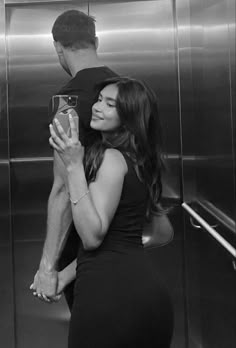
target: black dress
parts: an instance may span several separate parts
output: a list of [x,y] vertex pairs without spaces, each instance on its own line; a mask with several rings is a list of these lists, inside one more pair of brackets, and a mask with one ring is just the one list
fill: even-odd
[[128,168],[125,178],[120,202],[105,239],[98,249],[91,251],[85,251],[81,246],[78,255],[77,276],[74,291],[74,298],[69,333],[69,348],[155,348],[169,348],[173,329],[173,314],[171,302],[166,290],[158,278],[143,247],[141,237],[146,205],[146,190],[138,178],[130,160],[125,156]]

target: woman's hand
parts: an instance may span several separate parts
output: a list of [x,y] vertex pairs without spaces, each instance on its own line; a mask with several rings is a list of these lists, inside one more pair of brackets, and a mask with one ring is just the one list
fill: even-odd
[[[58,272],[58,279],[57,283],[56,294],[52,296],[49,297],[42,293],[38,294],[37,293],[35,290],[33,293],[33,295],[37,297],[41,300],[48,303],[58,302],[61,298],[62,297],[62,293],[64,289],[70,281],[70,278],[68,279],[67,269],[61,270],[63,271]],[[31,290],[34,290],[34,285],[33,283],[30,287]]]
[[71,130],[71,137],[67,136],[60,123],[56,118],[54,121],[58,132],[60,136],[57,135],[53,128],[52,124],[49,125],[51,137],[49,138],[49,142],[52,147],[56,150],[62,160],[64,164],[67,169],[76,166],[83,164],[84,148],[81,144],[78,138],[78,135],[74,121],[72,116],[69,113],[69,122]]

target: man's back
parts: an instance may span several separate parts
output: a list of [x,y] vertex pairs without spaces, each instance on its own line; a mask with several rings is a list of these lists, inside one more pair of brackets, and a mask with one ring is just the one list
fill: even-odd
[[[79,137],[82,144],[86,147],[93,143],[99,137],[99,133],[90,129],[91,109],[96,97],[96,84],[110,77],[118,75],[101,64],[97,55],[98,39],[96,35],[95,19],[87,14],[77,10],[69,10],[58,16],[53,25],[52,32],[54,46],[57,53],[60,65],[72,78],[66,85],[57,92],[57,94],[70,95],[78,95]],[[68,194],[67,180],[64,167],[59,156],[55,150],[54,155],[54,178],[52,188],[48,200],[47,231],[38,271],[37,271],[31,288],[36,296],[47,301],[56,299],[58,292],[58,269],[62,269],[71,261],[76,259],[79,241],[77,232],[76,232],[72,222],[72,217],[71,204]],[[66,296],[70,309],[73,301],[73,283],[66,291]],[[53,116],[51,111],[50,121],[52,121]]]

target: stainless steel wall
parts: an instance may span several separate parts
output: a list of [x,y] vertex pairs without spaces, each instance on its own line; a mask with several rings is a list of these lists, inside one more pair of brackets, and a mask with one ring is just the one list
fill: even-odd
[[177,1],[178,45],[179,89],[181,133],[183,192],[184,207],[186,211],[185,218],[185,244],[186,288],[188,347],[212,347],[216,348],[225,347],[233,348],[236,344],[235,324],[236,304],[235,294],[236,290],[235,265],[236,255],[235,206],[235,66],[235,0],[201,1],[192,0],[190,1]]
[[[235,94],[234,80],[235,60],[234,56],[235,48],[233,39],[235,28],[235,21],[233,7],[234,1],[230,0],[214,1],[194,1],[180,1],[184,6],[178,8],[179,20],[179,43],[185,49],[180,52],[180,86],[181,90],[183,159],[184,183],[184,197],[184,201],[198,200],[209,207],[212,205],[233,220],[235,219],[235,164],[234,139],[233,134],[235,114],[233,109]],[[189,13],[188,17],[182,16],[184,11]],[[188,38],[187,47],[184,41]],[[183,22],[187,20],[188,24]]]
[[[218,224],[220,234],[236,247],[235,232],[235,42],[235,0],[208,0],[100,1],[30,1],[6,0],[6,25],[0,20],[0,70],[1,78],[0,151],[1,203],[1,246],[6,254],[1,265],[8,265],[11,270],[11,232],[14,237],[14,246],[16,317],[15,315],[17,348],[40,347],[65,347],[69,314],[64,302],[52,307],[35,301],[28,289],[40,256],[45,231],[47,199],[52,181],[52,153],[48,145],[47,111],[49,98],[69,79],[59,65],[53,46],[50,32],[52,24],[59,13],[71,8],[78,8],[95,16],[100,44],[98,52],[101,60],[122,75],[130,75],[145,80],[157,92],[165,137],[165,148],[167,155],[167,171],[164,177],[164,197],[175,205],[173,220],[175,227],[175,241],[170,247],[151,250],[150,257],[172,290],[176,315],[176,328],[172,348],[218,347],[228,337],[227,348],[232,348],[236,340],[232,329],[236,310],[234,297],[235,278],[232,274],[232,258],[202,230],[193,228],[189,220],[189,215],[185,214],[185,228],[183,227],[182,212],[178,207],[182,197],[196,212],[206,215],[212,225]],[[13,328],[13,293],[9,293],[8,319],[8,334]],[[4,34],[5,26],[7,39],[8,85],[9,102],[7,103],[6,84],[6,60]],[[4,0],[0,0],[0,14],[4,20]],[[13,345],[13,336],[5,335],[6,344]],[[226,323],[215,320],[223,312]],[[219,330],[220,323],[227,324],[227,329]],[[8,131],[7,105],[9,109],[9,138]],[[12,283],[9,277],[5,291]],[[210,330],[215,333],[216,340],[209,334]],[[183,246],[183,230],[186,238]],[[10,144],[10,155],[8,149],[8,140]],[[208,255],[212,255],[210,265]]]
[[1,277],[0,288],[0,302],[1,306],[0,323],[0,344],[4,343],[5,347],[14,348],[14,303],[13,284],[12,241],[10,215],[10,184],[9,180],[10,174],[9,156],[8,149],[8,127],[7,92],[7,71],[6,56],[5,33],[5,10],[4,1],[0,0],[0,179],[1,177],[0,184],[0,273]]

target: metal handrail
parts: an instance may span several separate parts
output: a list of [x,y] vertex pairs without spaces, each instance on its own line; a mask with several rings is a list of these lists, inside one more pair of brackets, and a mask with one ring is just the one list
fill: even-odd
[[184,203],[186,202],[182,203],[182,207],[199,223],[202,227],[218,241],[235,259],[236,257],[236,249],[224,238],[212,227],[198,214],[186,203]]

